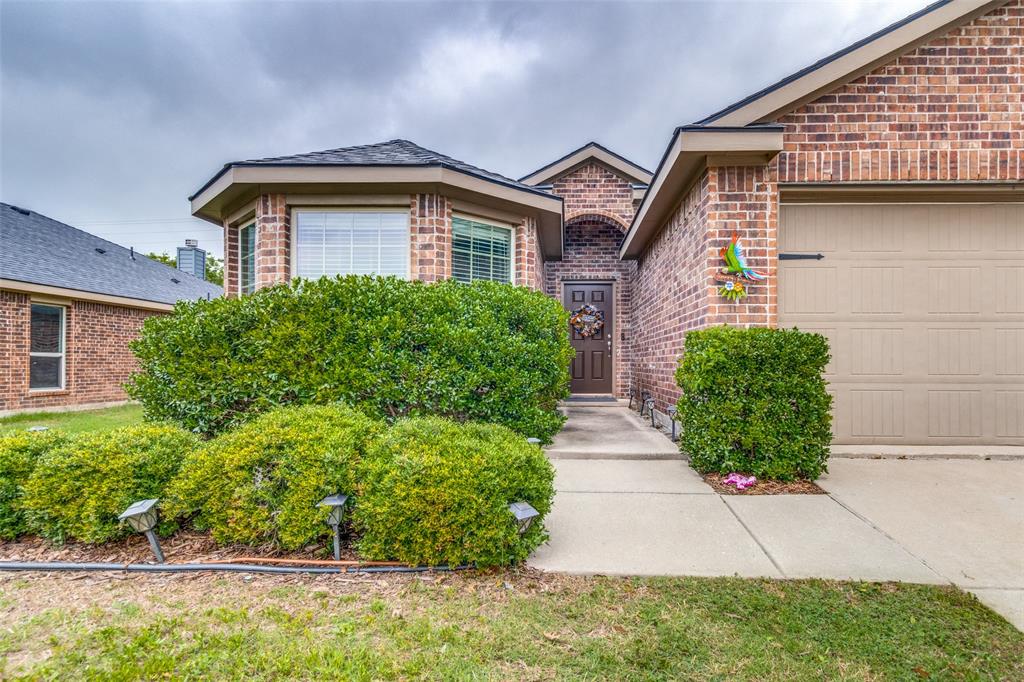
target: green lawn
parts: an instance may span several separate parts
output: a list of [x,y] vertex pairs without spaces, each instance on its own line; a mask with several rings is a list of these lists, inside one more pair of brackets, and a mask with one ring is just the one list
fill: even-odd
[[383,679],[794,680],[1024,679],[1024,636],[969,595],[950,587],[880,584],[728,579],[636,579],[518,576],[500,573],[478,576],[370,579],[244,577],[131,577],[127,579],[5,576],[0,579],[0,657],[0,678],[130,680],[152,679],[359,680]]
[[107,430],[140,422],[143,418],[142,406],[138,405],[126,405],[105,409],[69,412],[45,412],[27,413],[0,418],[0,433],[17,429],[24,429],[38,425],[73,433],[88,431]]

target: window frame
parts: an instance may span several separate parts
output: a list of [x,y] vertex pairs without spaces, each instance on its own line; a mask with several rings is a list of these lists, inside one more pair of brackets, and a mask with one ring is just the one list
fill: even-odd
[[[42,301],[30,300],[29,332],[30,336],[29,341],[29,392],[34,393],[52,392],[66,390],[67,358],[67,338],[66,340],[68,306],[48,301]],[[31,347],[31,339],[32,309],[37,306],[60,309],[60,323],[59,342],[60,352],[32,352]],[[46,387],[31,387],[31,362],[33,357],[60,357],[59,385]]]
[[[256,229],[256,223],[255,218],[241,221],[237,227],[238,233],[237,259],[238,265],[237,281],[238,279],[238,296],[250,294],[256,292],[257,284],[256,262],[257,246],[256,239],[258,235]],[[252,281],[251,288],[247,288],[243,281],[243,246],[244,242],[243,233],[247,230],[252,230],[253,234],[252,265],[251,269]]]
[[[410,209],[404,204],[400,206],[391,206],[387,205],[377,206],[328,206],[306,205],[290,207],[289,217],[290,223],[290,278],[296,278],[303,277],[298,273],[299,263],[299,228],[298,217],[300,213],[347,213],[400,214],[405,216],[404,247],[406,253],[405,262],[405,271],[403,275],[384,275],[374,272],[374,276],[395,276],[408,281],[413,278],[412,265],[412,243],[411,226],[412,218]],[[346,276],[342,273],[330,274],[322,273],[317,277]],[[307,277],[304,279],[316,279]]]
[[[509,231],[509,265],[508,280],[500,283],[516,285],[516,264],[517,226],[513,224],[464,212],[453,212],[451,219],[451,279],[455,280],[454,271],[454,242],[455,220],[460,219],[479,224],[502,229]],[[474,281],[496,281],[494,280],[474,280],[471,275],[470,283]]]

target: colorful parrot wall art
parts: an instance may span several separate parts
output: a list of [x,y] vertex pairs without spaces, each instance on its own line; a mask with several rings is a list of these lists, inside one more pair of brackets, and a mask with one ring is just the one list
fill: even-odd
[[766,275],[751,268],[747,265],[742,246],[737,235],[734,233],[729,244],[721,249],[719,253],[724,265],[715,276],[715,280],[719,283],[718,293],[726,299],[735,302],[747,295],[746,283],[753,281],[762,281],[766,279]]

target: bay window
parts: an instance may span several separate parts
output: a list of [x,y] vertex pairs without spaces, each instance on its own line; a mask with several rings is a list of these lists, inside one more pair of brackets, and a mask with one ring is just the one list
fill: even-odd
[[30,331],[30,389],[43,390],[64,389],[65,361],[65,308],[61,306],[32,303],[31,308]]
[[405,278],[409,277],[409,236],[408,213],[403,211],[317,210],[296,210],[294,214],[295,234],[294,275],[303,278],[353,274],[391,275]]
[[478,221],[461,217],[452,217],[452,277],[457,280],[466,283],[478,280],[488,280],[508,283],[512,283],[512,228]]

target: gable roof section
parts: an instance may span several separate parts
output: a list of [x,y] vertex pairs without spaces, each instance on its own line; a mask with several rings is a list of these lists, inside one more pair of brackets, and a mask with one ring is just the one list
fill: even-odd
[[[143,256],[126,248],[32,211],[0,203],[0,221],[4,245],[0,252],[0,285],[4,288],[21,288],[24,284],[85,293],[80,298],[90,299],[96,295],[134,300],[138,302],[162,304],[139,306],[166,310],[177,301],[222,296],[221,287]],[[122,301],[122,305],[132,305],[131,301]]]
[[739,126],[772,121],[803,104],[887,63],[933,38],[1005,4],[1009,0],[939,0],[861,40],[697,122],[696,125]]
[[[668,213],[677,202],[679,195],[708,164],[708,160],[727,161],[729,157],[763,158],[768,160],[782,149],[782,127],[773,123],[782,115],[890,62],[932,39],[1006,4],[1009,0],[939,0],[915,13],[696,123],[676,129],[620,247],[620,258],[638,258],[649,241],[659,230]],[[722,149],[714,149],[716,141],[723,143]],[[773,133],[771,138],[762,133]]]
[[458,171],[485,180],[517,189],[537,193],[534,187],[428,149],[404,139],[396,139],[385,142],[320,151],[294,155],[229,162],[194,194],[188,198],[192,201],[232,168],[255,167],[299,167],[332,166],[365,167],[440,167]]
[[533,172],[521,178],[520,182],[533,186],[546,184],[590,160],[595,160],[615,171],[637,184],[648,185],[652,178],[652,173],[646,169],[618,154],[595,142],[591,141],[577,149]]

